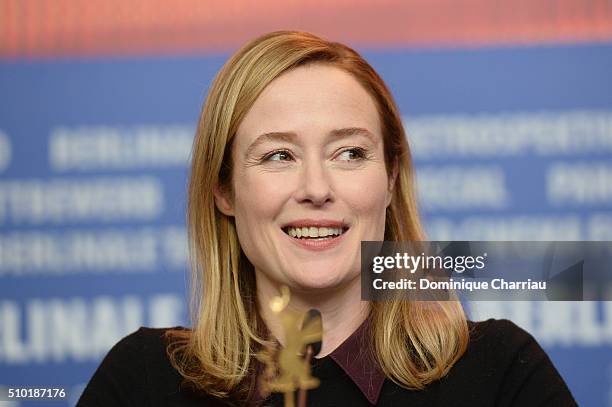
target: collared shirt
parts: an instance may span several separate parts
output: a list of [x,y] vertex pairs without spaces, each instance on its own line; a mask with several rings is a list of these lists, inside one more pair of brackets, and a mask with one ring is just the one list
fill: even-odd
[[332,352],[330,356],[338,365],[351,379],[371,404],[375,405],[378,401],[385,380],[385,376],[380,368],[373,355],[373,350],[369,341],[367,326],[367,320],[358,328],[356,332],[341,344],[337,349]]
[[[508,320],[492,320],[470,324],[470,342],[467,350],[445,377],[430,384],[423,390],[408,389],[385,377],[363,346],[367,333],[363,325],[329,356],[313,360],[312,374],[321,380],[320,387],[307,391],[307,405],[313,407],[408,406],[413,407],[454,406],[577,406],[570,391],[546,354],[531,335]],[[86,387],[77,406],[220,406],[228,405],[222,400],[193,392],[181,386],[182,378],[169,362],[164,341],[165,329],[142,328],[118,342],[105,357]],[[264,406],[283,406],[283,395],[274,394],[264,401]]]

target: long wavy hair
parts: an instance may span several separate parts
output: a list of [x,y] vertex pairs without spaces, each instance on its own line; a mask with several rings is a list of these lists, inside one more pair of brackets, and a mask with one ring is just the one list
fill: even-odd
[[[256,371],[254,354],[269,341],[257,306],[254,268],[241,250],[233,218],[222,214],[215,205],[213,191],[216,185],[232,193],[232,143],[239,124],[264,88],[281,74],[295,67],[313,63],[326,64],[344,70],[353,76],[374,99],[381,120],[386,167],[390,175],[395,162],[398,170],[391,202],[386,211],[385,240],[398,241],[419,241],[424,239],[416,202],[412,159],[398,109],[387,87],[372,67],[354,50],[342,44],[328,41],[306,32],[279,31],[264,35],[246,44],[227,61],[214,80],[202,110],[193,147],[188,197],[187,224],[192,277],[191,296],[192,329],[169,330],[167,352],[173,365],[182,376],[184,383],[213,396],[240,400],[253,394]],[[402,387],[421,390],[429,383],[444,376],[465,351],[468,341],[468,327],[462,305],[457,301],[424,302],[398,301],[371,302],[371,350],[386,376]]]

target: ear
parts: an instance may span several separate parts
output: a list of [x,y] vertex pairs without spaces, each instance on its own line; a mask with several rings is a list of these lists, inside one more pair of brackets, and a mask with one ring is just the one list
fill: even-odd
[[393,195],[393,193],[395,185],[399,171],[399,163],[397,158],[395,158],[392,165],[391,175],[389,176],[388,185],[388,193],[386,205],[387,207],[390,205]]
[[216,206],[219,210],[219,211],[228,216],[234,216],[234,210],[230,192],[225,188],[220,187],[219,184],[215,184],[213,191]]

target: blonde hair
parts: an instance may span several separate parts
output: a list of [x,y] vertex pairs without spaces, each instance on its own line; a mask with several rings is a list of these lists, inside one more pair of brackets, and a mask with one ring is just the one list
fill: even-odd
[[[265,330],[257,309],[253,267],[240,248],[233,218],[223,215],[216,207],[212,190],[216,185],[231,190],[232,164],[231,159],[232,141],[239,124],[264,88],[285,71],[309,63],[324,63],[344,70],[353,75],[375,100],[380,117],[388,172],[397,164],[398,173],[391,202],[386,213],[385,240],[404,241],[418,241],[424,239],[417,208],[414,187],[414,173],[409,148],[398,110],[388,89],[375,71],[357,52],[342,44],[330,42],[305,32],[279,31],[259,37],[241,48],[223,67],[214,80],[201,113],[193,148],[187,217],[192,275],[191,305],[193,329],[167,331],[170,341],[167,350],[172,363],[189,385],[214,396],[229,398],[235,395],[242,399],[253,390],[255,372],[253,358],[258,349],[266,343]],[[444,376],[464,352],[468,341],[467,319],[458,301],[429,302],[407,301],[385,301],[371,304],[372,350],[385,375],[401,386],[417,390]]]

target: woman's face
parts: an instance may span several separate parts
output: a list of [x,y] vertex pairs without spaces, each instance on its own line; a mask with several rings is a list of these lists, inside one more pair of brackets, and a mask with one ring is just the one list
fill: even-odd
[[241,247],[255,268],[258,284],[262,277],[277,284],[286,284],[296,290],[333,289],[357,280],[360,272],[360,241],[365,240],[384,240],[385,210],[391,199],[391,184],[386,171],[380,121],[374,100],[349,73],[328,65],[312,64],[290,70],[271,82],[256,101],[239,126],[233,146],[233,201],[216,191],[217,205],[222,212],[234,216]]

